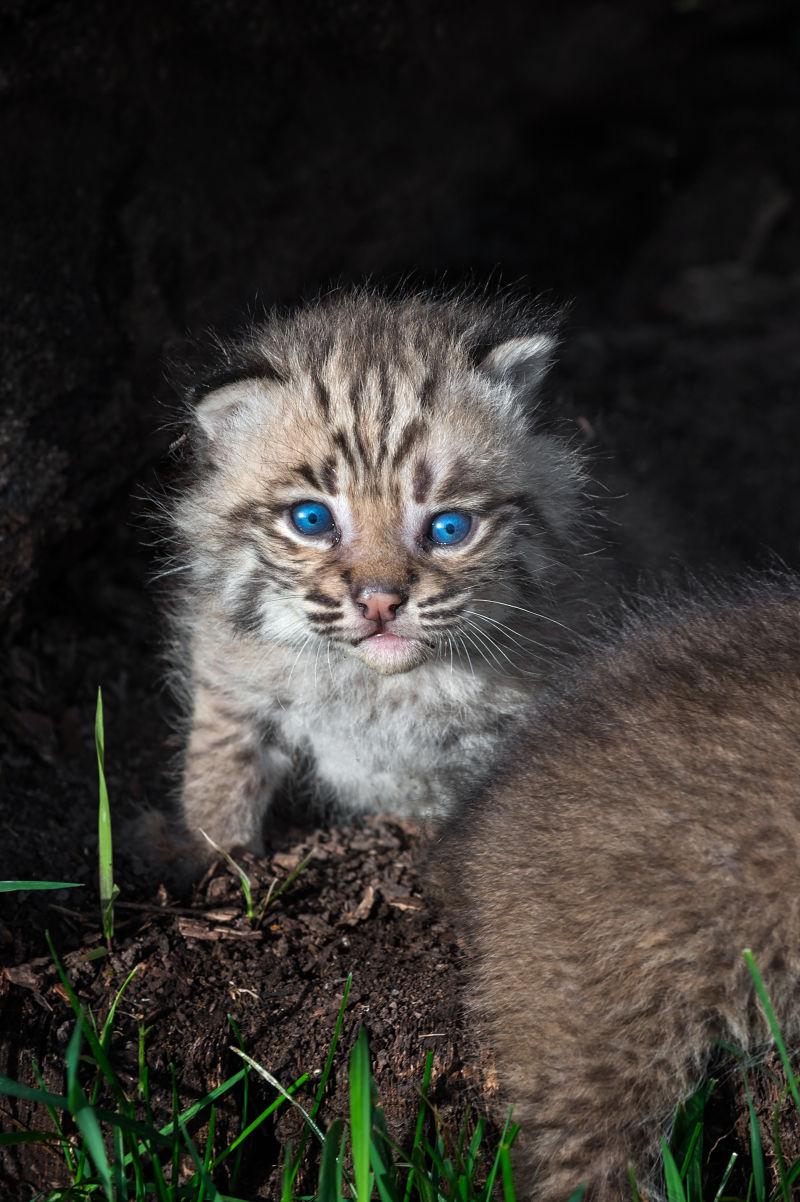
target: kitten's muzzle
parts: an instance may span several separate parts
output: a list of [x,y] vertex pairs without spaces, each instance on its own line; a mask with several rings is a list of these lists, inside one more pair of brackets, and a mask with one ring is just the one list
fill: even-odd
[[367,620],[377,622],[380,628],[396,620],[398,610],[408,600],[407,596],[395,591],[365,588],[358,593],[354,599],[356,606]]

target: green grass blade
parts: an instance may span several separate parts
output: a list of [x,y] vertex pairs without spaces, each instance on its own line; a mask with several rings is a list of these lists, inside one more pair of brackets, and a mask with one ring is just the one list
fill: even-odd
[[[244,1076],[247,1071],[243,1069],[234,1074],[224,1082],[213,1089],[178,1115],[178,1122],[186,1125],[211,1104],[215,1103],[237,1084]],[[162,1134],[169,1136],[174,1128],[172,1122],[161,1130]]]
[[772,1116],[772,1132],[773,1154],[776,1161],[780,1188],[783,1202],[791,1202],[791,1192],[787,1183],[787,1167],[784,1154],[780,1126],[780,1102],[774,1106]]
[[59,1136],[56,1132],[24,1131],[16,1132],[0,1132],[0,1146],[14,1146],[18,1144],[44,1143],[49,1144],[60,1144],[64,1142],[64,1136]]
[[120,1127],[113,1129],[114,1160],[112,1165],[115,1198],[122,1202],[127,1202],[129,1196],[127,1175],[123,1169],[124,1145],[124,1135]]
[[113,1024],[119,1004],[134,977],[140,970],[142,966],[137,964],[129,973],[118,990],[109,1008],[107,1016],[100,1033],[100,1041],[104,1049],[108,1049]]
[[242,1059],[280,1093],[302,1116],[321,1144],[324,1144],[324,1136],[319,1127],[304,1108],[297,1102],[280,1082],[266,1069],[248,1055],[239,1049],[232,1046],[231,1050]]
[[369,1077],[371,1104],[371,1120],[370,1163],[381,1202],[401,1202],[402,1197],[394,1157],[395,1148],[389,1136],[383,1112],[378,1104],[375,1095],[375,1086],[370,1072]]
[[[165,1148],[171,1146],[171,1141],[165,1138],[148,1123],[132,1118],[128,1115],[119,1112],[99,1107],[95,1108],[98,1119],[110,1126],[121,1128],[124,1132],[152,1144]],[[126,1159],[131,1156],[128,1152]]]
[[184,1124],[180,1122],[180,1131],[184,1142],[194,1163],[203,1191],[201,1195],[207,1202],[223,1202],[222,1196],[205,1169],[195,1146]]
[[397,1176],[391,1153],[391,1145],[385,1133],[385,1126],[377,1129],[373,1123],[373,1132],[369,1150],[374,1182],[381,1202],[401,1202],[401,1196],[397,1180]]
[[80,1130],[97,1173],[101,1180],[108,1202],[114,1202],[111,1175],[109,1164],[106,1151],[97,1117],[87,1101],[74,1113],[74,1119]]
[[335,1023],[333,1033],[322,1072],[309,1113],[312,1118],[316,1117],[322,1102],[327,1084],[332,1068],[335,1055],[342,1030],[347,1005],[352,984],[352,973],[347,977]]
[[145,1055],[147,1030],[142,1022],[138,1027],[137,1066],[137,1089],[149,1118],[152,1114],[150,1103],[149,1069]]
[[475,1167],[485,1131],[485,1124],[483,1119],[479,1118],[476,1123],[474,1132],[468,1146],[464,1167],[468,1178],[470,1181],[474,1178]]
[[422,1145],[415,1152],[412,1162],[414,1182],[420,1202],[437,1202],[437,1186],[425,1163]]
[[[112,1001],[105,1021],[99,1036],[100,1044],[104,1051],[108,1052],[114,1020],[119,1003],[127,988],[140,966],[135,966],[128,975]],[[89,1098],[90,1104],[96,1106],[100,1093],[103,1074],[98,1070]]]
[[410,1202],[414,1183],[415,1171],[414,1166],[414,1154],[421,1146],[425,1120],[428,1112],[428,1093],[430,1085],[434,1055],[433,1051],[427,1051],[420,1094],[420,1104],[417,1115],[414,1134],[410,1156],[412,1167],[408,1173],[404,1195],[404,1202]]
[[79,1016],[70,1038],[65,1057],[67,1076],[67,1086],[68,1108],[83,1137],[85,1148],[94,1165],[96,1171],[101,1180],[108,1202],[113,1202],[113,1193],[110,1167],[99,1123],[97,1117],[81,1087],[78,1078],[78,1068],[84,1023]]
[[501,1160],[501,1149],[506,1148],[509,1152],[519,1131],[519,1127],[512,1123],[512,1110],[509,1108],[494,1159],[488,1175],[483,1194],[484,1199],[488,1202],[491,1198],[497,1176],[502,1169]]
[[[239,1135],[243,1132],[248,1125],[249,1105],[249,1069],[244,1070],[242,1093],[242,1100],[239,1118]],[[233,1165],[230,1171],[230,1179],[233,1186],[237,1186],[241,1171],[242,1146],[237,1149]],[[240,1050],[244,1050],[244,1044],[239,1027],[232,1015],[228,1014],[227,1019]]]
[[0,892],[59,890],[64,889],[85,887],[81,883],[53,881],[32,881],[6,880],[0,882]]
[[[57,1110],[54,1106],[43,1103],[54,1128],[62,1140],[61,1148],[67,1170],[70,1176],[74,1175],[75,1162],[72,1148],[66,1136]],[[46,1093],[45,1082],[35,1058],[32,1062],[33,1071],[38,1087]]]
[[292,1143],[289,1139],[286,1144],[284,1150],[284,1161],[282,1177],[281,1193],[280,1202],[293,1202],[293,1181],[292,1177],[293,1165],[293,1150]]
[[21,1099],[64,1110],[68,1109],[68,1100],[66,1096],[60,1095],[55,1095],[44,1090],[29,1087],[4,1076],[0,1075],[0,1094]]
[[766,1196],[766,1187],[764,1162],[762,1144],[759,1125],[749,1088],[744,1084],[749,1115],[749,1133],[752,1168],[756,1202],[765,1202]]
[[[587,1184],[583,1184],[573,1191],[568,1200],[568,1202],[581,1202],[586,1192],[587,1188]],[[638,1196],[638,1188],[637,1190],[637,1198]]]
[[662,1138],[661,1143],[663,1166],[669,1202],[687,1202],[683,1185],[679,1171],[666,1141]]
[[781,1182],[781,1186],[790,1191],[790,1196],[792,1196],[791,1191],[794,1185],[800,1178],[800,1160],[797,1160],[787,1172]]
[[292,1095],[308,1081],[308,1074],[303,1074],[253,1120],[248,1125],[215,1160],[212,1167],[215,1168],[233,1152],[237,1150],[250,1135],[271,1115],[287,1101],[292,1101]]
[[[0,1075],[0,1094],[58,1109],[66,1112],[70,1111],[70,1101],[67,1096],[50,1094],[46,1091],[33,1088]],[[157,1140],[161,1139],[161,1133],[153,1131],[149,1125],[101,1108],[97,1110],[97,1115],[104,1122],[118,1126],[129,1133]],[[162,1140],[166,1145],[166,1140]]]
[[[159,1130],[159,1134],[168,1138],[177,1132],[180,1124],[186,1125],[211,1104],[216,1102],[237,1084],[244,1077],[246,1070],[242,1069],[205,1095],[183,1111],[176,1111],[175,1118]],[[177,1089],[175,1088],[174,1099],[177,1104]]]
[[513,1172],[511,1163],[510,1154],[507,1148],[501,1146],[500,1153],[501,1175],[504,1202],[516,1202],[516,1195],[513,1182]]
[[119,1105],[124,1109],[127,1104],[126,1095],[110,1062],[106,1051],[92,1027],[91,1023],[86,1021],[85,1012],[57,955],[49,933],[46,930],[45,935],[53,962],[60,980],[65,990],[74,1013],[81,1024],[94,1061],[105,1077],[114,1094]]
[[352,1162],[355,1181],[357,1202],[369,1202],[372,1192],[372,1184],[370,1168],[370,1149],[372,1133],[371,1075],[368,1044],[366,1032],[362,1026],[351,1053],[349,1067],[349,1090]]
[[[352,983],[352,974],[348,974],[339,1007],[332,1037],[328,1049],[321,1076],[316,1088],[312,1104],[309,1110],[309,1118],[315,1120],[320,1108],[331,1072],[343,1025],[346,1008]],[[298,1142],[298,1148],[292,1166],[292,1184],[296,1181],[307,1146],[309,1127],[304,1127]]]
[[341,1163],[344,1157],[345,1129],[341,1119],[337,1119],[331,1125],[325,1136],[322,1153],[316,1202],[341,1202]]
[[65,1058],[67,1073],[67,1093],[69,1110],[74,1114],[80,1103],[80,1088],[77,1077],[77,1073],[80,1055],[80,1050],[82,1039],[82,1023],[79,1017],[76,1022],[69,1040]]
[[[213,1151],[216,1128],[216,1106],[212,1104],[209,1114],[209,1119],[207,1135],[203,1161],[204,1176],[208,1176],[211,1165],[213,1161]],[[201,1179],[197,1195],[196,1202],[203,1202],[204,1187]]]
[[227,851],[214,841],[203,828],[198,828],[199,832],[220,857],[225,861],[238,878],[245,905],[246,917],[251,921],[256,917],[252,891],[252,883],[249,876]]
[[[422,1144],[422,1150],[430,1163],[436,1169],[438,1176],[444,1178],[445,1181],[452,1182],[452,1167],[449,1162],[441,1147],[435,1147],[426,1141]],[[433,1180],[438,1184],[436,1174],[433,1174]]]
[[680,1174],[688,1202],[702,1202],[703,1195],[702,1182],[704,1117],[708,1101],[715,1089],[717,1082],[711,1078],[698,1089],[678,1108],[670,1141],[670,1149],[676,1164],[680,1166]]
[[99,801],[98,808],[98,849],[100,898],[102,927],[107,946],[111,945],[114,927],[114,901],[119,892],[113,880],[113,850],[109,799],[105,774],[104,724],[102,694],[98,686],[95,723],[95,739],[98,768]]
[[687,1195],[690,1199],[701,1197],[700,1188],[702,1164],[702,1138],[704,1127],[703,1122],[697,1122],[695,1126],[687,1146],[680,1170],[680,1175],[685,1187]]
[[800,1091],[782,1036],[776,1016],[751,950],[747,948],[742,952],[774,1039],[798,1113],[800,1115]]
[[725,1188],[738,1158],[738,1153],[733,1152],[728,1161],[716,1193],[715,1193],[713,1202],[721,1202]]
[[633,1166],[629,1164],[627,1172],[628,1180],[631,1192],[631,1202],[642,1202]]
[[275,889],[269,893],[258,915],[259,921],[262,921],[266,913],[269,909],[280,897],[287,892],[298,878],[305,870],[313,858],[313,852],[302,859],[300,863],[292,870],[281,884]]

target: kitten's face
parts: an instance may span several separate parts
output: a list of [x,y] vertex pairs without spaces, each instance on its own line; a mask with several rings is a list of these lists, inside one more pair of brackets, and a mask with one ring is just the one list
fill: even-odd
[[408,671],[430,658],[477,648],[476,615],[482,607],[496,620],[514,619],[490,607],[497,596],[524,601],[546,570],[546,548],[575,493],[579,476],[560,443],[532,436],[506,368],[543,356],[544,338],[530,338],[497,349],[477,368],[456,348],[440,356],[359,354],[337,345],[317,364],[296,359],[268,378],[252,376],[212,392],[200,403],[197,416],[207,439],[208,463],[201,482],[179,508],[178,523],[189,537],[197,577],[240,633],[249,638],[319,650],[320,644],[355,657],[382,675]]

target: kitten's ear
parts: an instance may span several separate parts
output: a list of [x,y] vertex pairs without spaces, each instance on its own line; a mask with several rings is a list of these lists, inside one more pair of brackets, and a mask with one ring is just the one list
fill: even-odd
[[550,333],[512,338],[492,348],[479,362],[479,367],[494,378],[510,385],[520,391],[532,391],[536,389],[552,363],[557,345],[557,339]]
[[215,389],[202,395],[192,406],[194,420],[211,443],[217,442],[226,428],[247,403],[254,393],[253,381],[244,381],[240,380]]

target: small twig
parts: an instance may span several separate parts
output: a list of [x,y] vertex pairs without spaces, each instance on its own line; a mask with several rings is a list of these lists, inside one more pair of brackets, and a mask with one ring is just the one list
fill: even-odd
[[[157,914],[194,917],[211,917],[215,921],[219,920],[212,917],[217,915],[221,912],[219,907],[209,909],[173,906],[164,906],[153,903],[119,902],[115,905],[120,908]],[[231,917],[235,917],[236,911],[231,909]]]

